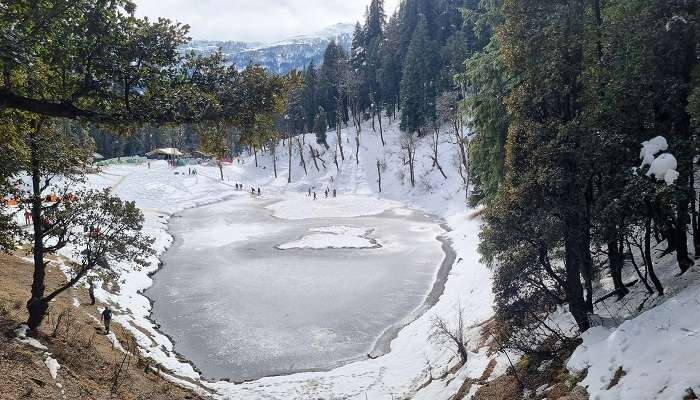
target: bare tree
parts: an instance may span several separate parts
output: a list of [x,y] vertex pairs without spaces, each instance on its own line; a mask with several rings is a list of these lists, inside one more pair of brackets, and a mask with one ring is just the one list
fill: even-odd
[[436,106],[438,118],[437,121],[439,125],[450,124],[454,142],[458,147],[459,158],[461,162],[459,171],[465,187],[465,194],[468,198],[468,190],[470,178],[469,174],[468,157],[468,153],[469,141],[468,136],[464,134],[464,115],[459,106],[459,102],[460,96],[458,92],[453,91],[444,93],[437,98]]
[[318,172],[320,172],[320,170],[317,161],[317,156],[315,151],[311,144],[309,144],[310,154],[314,163],[314,165]]
[[304,148],[304,143],[303,145],[302,141],[297,138],[297,141],[300,158],[300,163],[304,170],[305,175],[308,175],[308,173],[304,156],[303,152]]
[[439,122],[436,121],[433,125],[433,135],[431,135],[431,149],[432,151],[431,158],[433,162],[433,167],[437,167],[444,179],[447,179],[447,176],[444,171],[439,161],[439,153],[440,133],[441,131]]
[[433,343],[450,348],[460,358],[460,365],[466,365],[468,358],[468,341],[466,338],[464,322],[464,311],[460,303],[457,307],[457,314],[454,323],[451,323],[442,317],[437,315],[432,318],[432,325],[430,334],[430,338]]
[[405,152],[404,157],[404,164],[408,164],[409,168],[409,174],[410,180],[412,187],[415,187],[415,154],[416,150],[415,141],[415,137],[413,133],[405,133],[401,139],[401,149]]
[[293,147],[293,142],[292,137],[290,134],[287,141],[288,147],[288,183],[292,183],[292,161],[293,155],[292,157]]

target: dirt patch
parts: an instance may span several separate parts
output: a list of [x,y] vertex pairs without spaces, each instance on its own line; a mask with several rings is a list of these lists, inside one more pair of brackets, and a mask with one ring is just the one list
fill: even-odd
[[626,371],[624,371],[622,367],[618,367],[618,368],[615,372],[612,379],[607,387],[607,390],[609,390],[618,384],[621,379],[626,375]]
[[[98,307],[90,305],[86,291],[81,288],[66,291],[52,302],[48,315],[35,338],[49,349],[45,351],[32,347],[4,334],[27,319],[24,303],[29,297],[33,265],[21,259],[25,254],[18,253],[14,255],[0,254],[0,333],[0,377],[0,399],[151,399],[158,400],[181,399],[200,399],[195,393],[179,387],[161,377],[148,361],[140,357],[131,337],[117,325],[113,325],[113,331],[127,353],[116,347],[104,333],[95,319],[98,315]],[[48,291],[64,283],[66,279],[56,263],[51,263],[47,271],[46,284]],[[56,380],[53,379],[46,364],[47,352],[60,364]]]

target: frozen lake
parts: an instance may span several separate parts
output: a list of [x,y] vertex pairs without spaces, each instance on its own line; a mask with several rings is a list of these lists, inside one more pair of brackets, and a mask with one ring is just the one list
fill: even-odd
[[227,378],[237,382],[303,371],[328,369],[375,354],[385,352],[399,328],[412,321],[441,295],[447,265],[451,265],[451,250],[437,238],[444,233],[438,221],[417,212],[399,209],[368,217],[287,220],[274,217],[267,207],[273,202],[243,198],[185,211],[171,219],[170,232],[176,240],[163,258],[164,266],[154,277],[154,284],[145,294],[154,301],[152,318],[175,343],[176,351],[192,362],[208,378]]

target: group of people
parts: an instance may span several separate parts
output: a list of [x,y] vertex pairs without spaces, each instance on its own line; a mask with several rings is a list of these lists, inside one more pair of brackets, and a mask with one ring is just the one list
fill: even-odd
[[[251,186],[251,195],[255,196],[257,194],[259,197],[261,194],[261,190],[259,186],[257,189]],[[243,190],[244,188],[243,184],[235,183],[234,188],[235,186],[236,190]]]
[[[324,192],[325,196],[325,198],[329,198],[329,197],[332,193],[332,197],[335,198],[337,197],[337,191],[335,188],[331,190],[327,187]],[[309,197],[313,197],[313,200],[317,200],[317,194],[314,190],[313,192],[311,186],[308,190],[308,195]]]
[[188,175],[197,175],[197,169],[195,168],[188,168]]

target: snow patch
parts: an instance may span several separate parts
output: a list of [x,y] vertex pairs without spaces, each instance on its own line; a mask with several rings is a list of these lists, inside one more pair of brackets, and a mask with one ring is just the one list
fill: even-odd
[[375,239],[368,236],[374,231],[370,228],[362,228],[346,226],[329,226],[331,227],[311,228],[310,232],[317,232],[305,236],[298,240],[279,245],[277,248],[282,250],[297,249],[342,249],[353,248],[357,249],[376,248],[380,246]]
[[58,370],[60,369],[60,365],[57,360],[53,358],[49,355],[47,355],[46,360],[45,358],[44,363],[49,370],[49,372],[53,380],[57,379]]
[[294,220],[315,218],[353,218],[357,217],[377,215],[393,209],[403,207],[400,203],[393,201],[365,196],[357,196],[351,195],[328,199],[319,199],[311,202],[307,196],[297,196],[287,200],[282,200],[267,207],[272,210],[274,216],[278,218]]
[[[700,351],[700,319],[692,317],[700,313],[699,286],[691,286],[662,304],[636,317],[621,324],[618,328],[610,330],[602,327],[593,327],[582,335],[583,343],[575,351],[566,366],[571,370],[580,371],[588,369],[587,375],[581,384],[586,386],[592,399],[609,400],[635,399],[640,400],[683,398],[687,388],[692,388],[696,393],[700,393],[700,380],[698,376],[700,361],[697,356]],[[614,387],[608,388],[617,368],[622,368],[626,373]]]

